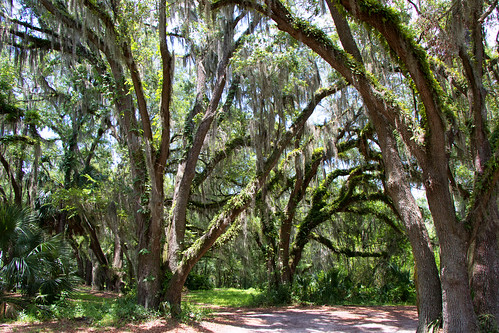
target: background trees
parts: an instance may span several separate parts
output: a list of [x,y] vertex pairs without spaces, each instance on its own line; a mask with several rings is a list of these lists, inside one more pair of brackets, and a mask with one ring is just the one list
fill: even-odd
[[[308,269],[329,271],[334,265],[349,266],[346,259],[330,262],[331,267],[310,264],[310,259],[326,249],[343,258],[359,258],[363,265],[388,274],[401,257],[409,256],[403,241],[407,236],[416,268],[421,332],[443,312],[444,329],[451,332],[477,330],[477,316],[498,316],[497,272],[497,164],[496,55],[487,43],[486,32],[496,18],[496,4],[479,1],[406,2],[338,1],[228,1],[182,3],[121,1],[24,1],[1,8],[6,74],[2,76],[1,112],[2,116],[2,200],[31,206],[41,210],[43,223],[70,240],[81,276],[98,287],[118,288],[124,283],[137,284],[138,303],[154,309],[167,300],[175,315],[180,312],[181,290],[191,271],[210,276],[219,284],[267,285],[288,295],[294,283],[301,283]],[[418,186],[424,186],[432,218],[423,214],[413,193]],[[242,268],[240,278],[215,263]],[[441,256],[435,261],[433,229],[437,237]],[[371,282],[379,286],[388,285],[388,278]],[[333,269],[328,281],[339,284]],[[222,248],[236,251],[224,258]]]

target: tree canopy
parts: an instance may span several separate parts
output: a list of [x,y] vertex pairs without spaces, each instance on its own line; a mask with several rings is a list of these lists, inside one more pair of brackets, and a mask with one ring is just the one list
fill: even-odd
[[[179,316],[184,284],[250,287],[265,286],[282,301],[290,302],[293,294],[304,299],[322,298],[311,285],[324,282],[333,302],[346,297],[339,289],[361,290],[362,281],[401,301],[408,301],[412,283],[416,293],[419,315],[418,332],[426,332],[442,318],[444,332],[475,332],[485,325],[498,326],[499,314],[498,182],[499,176],[497,1],[475,0],[404,1],[342,0],[218,0],[214,1],[18,0],[1,4],[0,147],[0,196],[6,209],[32,209],[47,241],[60,241],[60,250],[71,247],[78,276],[93,287],[115,289],[136,288],[138,304],[154,309],[168,303],[173,315]],[[0,255],[1,272],[8,272],[18,245],[12,227],[6,224]],[[29,293],[43,292],[38,286]],[[295,286],[304,287],[301,296]]]

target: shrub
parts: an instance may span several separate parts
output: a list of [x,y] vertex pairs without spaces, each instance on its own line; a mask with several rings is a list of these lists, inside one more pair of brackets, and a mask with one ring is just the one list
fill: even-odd
[[192,272],[188,275],[185,285],[189,290],[210,290],[214,288],[213,284],[210,280],[208,276],[199,274]]

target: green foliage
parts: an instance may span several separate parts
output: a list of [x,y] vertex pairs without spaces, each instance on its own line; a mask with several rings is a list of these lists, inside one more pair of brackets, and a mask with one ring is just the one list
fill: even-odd
[[63,291],[70,291],[77,280],[74,274],[71,251],[64,241],[62,235],[48,236],[38,227],[33,216],[28,210],[6,204],[0,204],[0,227],[3,232],[0,244],[0,273],[1,281],[0,288],[4,290],[18,290],[30,296],[37,296],[37,301],[43,303],[52,303],[59,298]]
[[416,293],[414,284],[411,278],[411,275],[409,271],[403,269],[394,263],[390,263],[387,270],[383,276],[384,280],[385,280],[378,293],[380,301],[384,303],[409,303],[414,304],[416,299]]
[[171,308],[167,302],[166,302],[161,305],[161,311],[164,317],[175,317],[178,321],[182,322],[189,323],[202,320],[211,315],[212,311],[209,307],[200,306],[187,302],[182,302],[181,308],[181,312],[173,316],[171,312]]
[[306,302],[311,302],[321,304],[336,304],[344,302],[351,294],[354,285],[350,277],[344,272],[334,268],[327,271],[321,271],[317,273],[297,275],[296,282],[294,290],[300,300]]
[[108,311],[107,316],[111,318],[113,322],[120,321],[131,321],[142,320],[157,314],[153,311],[149,310],[138,304],[137,305],[136,296],[133,292],[126,295],[121,297],[120,297],[113,301]]
[[148,310],[136,303],[136,296],[133,292],[123,296],[107,298],[91,294],[88,289],[80,289],[70,294],[66,293],[62,293],[62,297],[48,306],[31,304],[22,311],[19,317],[20,321],[51,320],[83,320],[93,326],[99,326],[120,325],[128,322],[139,321],[159,316],[158,312]]
[[2,258],[4,258],[4,252],[8,250],[8,246],[12,243],[15,243],[18,237],[21,236],[24,231],[29,231],[29,227],[31,223],[31,217],[28,210],[20,208],[16,205],[4,204],[0,204],[0,250],[2,254]]
[[186,280],[185,286],[190,290],[210,290],[214,288],[214,286],[209,277],[205,275],[199,274],[194,272],[190,272]]
[[352,275],[341,269],[333,268],[326,271],[320,271],[317,273],[304,274],[296,276],[296,283],[293,289],[296,298],[303,302],[309,302],[317,304],[359,304],[363,305],[374,304],[414,304],[415,300],[415,290],[413,282],[409,278],[409,272],[400,270],[398,266],[392,265],[384,277],[386,279],[381,286],[376,285],[370,276],[362,281],[357,279]]
[[480,327],[480,332],[483,333],[497,333],[499,332],[499,328],[495,316],[490,314],[481,314],[478,319]]
[[[16,104],[13,99],[13,93],[15,77],[15,70],[13,66],[6,62],[3,59],[0,63],[0,115],[5,115],[4,121],[8,123],[17,121],[22,115],[22,112]],[[1,57],[5,59],[3,54]]]
[[277,306],[286,305],[298,300],[291,287],[287,284],[281,285],[276,288],[267,286],[264,291],[255,297],[253,304],[255,306]]

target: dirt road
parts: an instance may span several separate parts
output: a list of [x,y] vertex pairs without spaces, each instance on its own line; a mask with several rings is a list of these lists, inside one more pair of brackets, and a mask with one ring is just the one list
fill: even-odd
[[138,324],[128,324],[121,328],[107,327],[92,327],[85,323],[72,321],[9,325],[0,323],[0,332],[91,332],[147,332],[151,333],[164,332],[190,333],[194,332],[211,333],[240,333],[287,332],[296,333],[331,332],[346,333],[361,332],[392,333],[396,332],[401,333],[415,332],[417,325],[417,315],[415,307],[407,306],[386,306],[372,307],[337,306],[333,307],[288,307],[257,309],[220,309],[213,313],[212,317],[200,322],[190,324],[176,323],[162,319]]
[[387,332],[397,332],[404,333],[415,332],[417,327],[417,314],[414,307],[346,307],[324,307],[302,308],[291,307],[275,309],[239,310],[235,312],[219,312],[212,320],[199,324],[207,330],[202,332],[269,332]]

